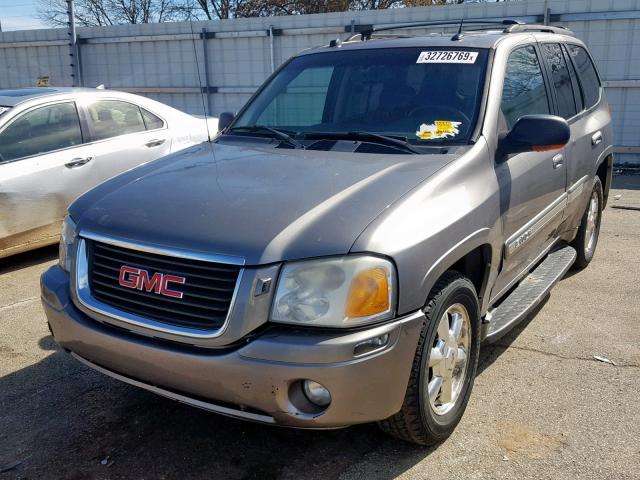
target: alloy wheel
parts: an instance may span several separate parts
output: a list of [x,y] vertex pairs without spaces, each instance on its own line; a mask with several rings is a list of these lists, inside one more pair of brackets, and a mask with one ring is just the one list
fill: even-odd
[[587,255],[591,255],[596,243],[598,231],[599,211],[599,198],[597,192],[594,191],[591,196],[588,209],[587,218],[587,222],[585,234],[585,252]]
[[469,313],[462,304],[456,303],[448,308],[441,317],[437,326],[437,331],[428,359],[429,370],[427,392],[431,409],[437,415],[445,415],[454,407],[462,389],[468,368],[471,340],[470,336],[471,328]]

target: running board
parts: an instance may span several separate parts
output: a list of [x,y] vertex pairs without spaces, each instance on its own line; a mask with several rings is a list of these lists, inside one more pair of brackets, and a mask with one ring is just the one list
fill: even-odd
[[489,343],[495,342],[521,321],[542,301],[545,296],[566,273],[573,264],[577,255],[575,249],[568,245],[551,252],[533,271],[520,282],[516,288],[497,308],[490,310],[486,317],[483,326],[483,340]]

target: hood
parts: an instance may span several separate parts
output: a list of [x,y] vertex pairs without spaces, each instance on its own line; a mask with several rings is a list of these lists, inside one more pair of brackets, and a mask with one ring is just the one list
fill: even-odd
[[248,266],[302,258],[348,253],[355,240],[369,223],[401,196],[448,163],[458,155],[392,155],[281,149],[268,145],[229,145],[205,143],[127,172],[106,182],[82,196],[69,209],[80,229],[124,239],[153,244],[244,258]]

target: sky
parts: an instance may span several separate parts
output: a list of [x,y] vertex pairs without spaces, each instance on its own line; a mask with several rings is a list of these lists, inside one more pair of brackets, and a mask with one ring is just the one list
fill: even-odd
[[[43,28],[50,28],[37,18],[37,0],[0,0],[0,22],[2,31],[21,30]],[[494,0],[485,0],[488,1],[496,1]]]
[[0,19],[2,31],[6,31],[41,28],[49,28],[37,18],[37,0],[0,0]]

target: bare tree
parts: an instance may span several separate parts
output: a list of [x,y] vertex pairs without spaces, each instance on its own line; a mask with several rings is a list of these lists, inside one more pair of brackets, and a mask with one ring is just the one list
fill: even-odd
[[349,10],[351,6],[349,0],[249,0],[245,0],[237,6],[235,16],[240,17],[267,16],[282,15],[292,15],[322,13],[341,11],[345,11]]
[[[79,26],[105,26],[119,24],[132,24],[197,19],[225,19],[239,17],[247,17],[308,14],[355,10],[368,10],[462,3],[465,0],[76,0],[76,18]],[[51,26],[65,26],[67,21],[67,0],[39,0],[39,17]]]
[[410,7],[427,6],[438,5],[455,4],[459,4],[464,3],[464,0],[404,0],[403,2],[404,6]]
[[[187,19],[191,14],[192,9],[184,8],[189,5],[188,0],[76,0],[75,5],[76,20],[79,26],[106,26],[118,24],[129,24],[152,23]],[[53,26],[65,26],[67,22],[67,0],[39,0],[38,11],[40,19]]]
[[[371,10],[415,6],[440,5],[458,3],[463,3],[464,0],[245,0],[235,1],[235,8],[230,9],[230,14],[237,17],[285,15],[321,13],[352,10]],[[197,0],[201,2],[217,3],[212,0]]]
[[[226,19],[235,17],[239,8],[247,0],[195,0],[196,4],[207,19]],[[199,16],[197,11],[194,16]]]

